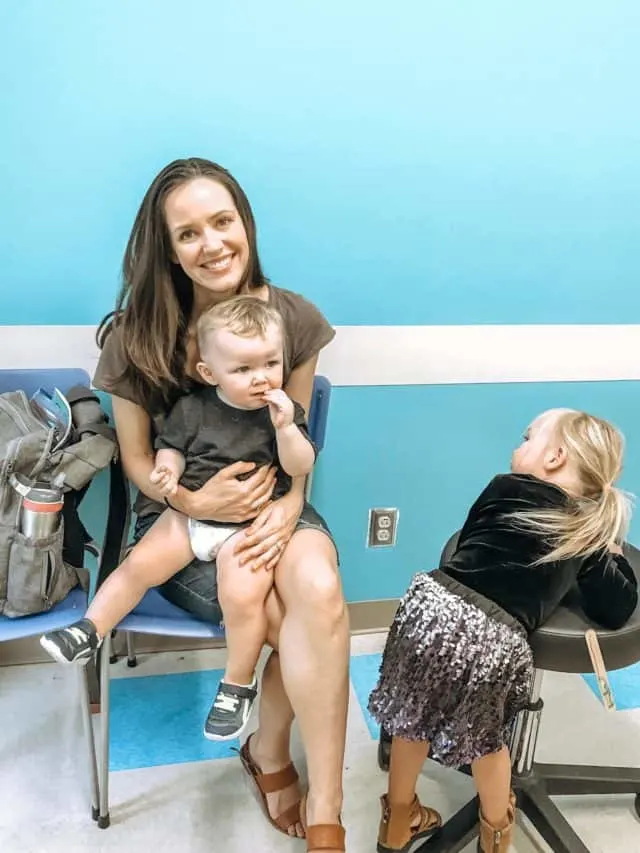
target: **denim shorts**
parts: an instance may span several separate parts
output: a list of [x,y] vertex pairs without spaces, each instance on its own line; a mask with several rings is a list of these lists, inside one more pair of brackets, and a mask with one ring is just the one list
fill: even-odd
[[[157,588],[164,598],[203,620],[216,624],[221,624],[223,617],[218,598],[216,561],[206,562],[195,559],[168,581]],[[330,538],[335,548],[335,543],[325,520],[309,503],[305,502],[295,530],[311,529],[320,530]],[[149,531],[161,513],[150,513],[137,518],[134,531],[133,543],[136,543]]]

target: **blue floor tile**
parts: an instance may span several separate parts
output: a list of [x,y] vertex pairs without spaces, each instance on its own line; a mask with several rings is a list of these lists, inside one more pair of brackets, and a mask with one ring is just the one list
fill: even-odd
[[[617,710],[631,710],[640,708],[640,662],[624,669],[609,673],[609,679]],[[595,674],[587,674],[583,676],[590,688],[601,702],[601,698]]]
[[[205,720],[223,673],[222,669],[173,674],[115,679],[111,680],[111,739],[110,770],[127,770],[232,757],[239,741],[216,743],[206,740],[202,733]],[[351,660],[351,681],[372,739],[379,738],[379,726],[367,710],[369,696],[377,681],[381,659],[381,654],[355,655]],[[617,707],[621,711],[640,708],[640,663],[609,675]],[[588,674],[583,676],[590,689],[599,697],[595,676]]]
[[351,657],[351,681],[360,706],[364,716],[372,738],[377,740],[379,736],[379,725],[372,717],[367,709],[369,695],[377,682],[381,658],[381,654],[371,654]]
[[111,733],[110,770],[125,770],[230,757],[234,754],[232,749],[239,746],[238,741],[220,742],[215,743],[203,738],[204,723],[224,670],[207,670],[176,674],[115,679],[111,680]]

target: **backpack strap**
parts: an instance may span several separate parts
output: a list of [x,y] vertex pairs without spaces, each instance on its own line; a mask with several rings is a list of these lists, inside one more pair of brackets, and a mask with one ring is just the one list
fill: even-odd
[[73,406],[75,403],[83,401],[94,401],[100,405],[99,399],[95,392],[91,390],[88,386],[82,385],[75,385],[64,394],[70,406]]
[[78,428],[78,432],[81,434],[88,433],[96,435],[100,435],[115,443],[117,439],[115,429],[105,422],[102,423],[90,423]]
[[[117,439],[115,431],[108,423],[108,416],[104,411],[97,395],[86,385],[75,385],[64,394],[70,406],[75,432],[75,437],[81,441],[85,435],[98,435],[108,440],[117,449]],[[65,522],[65,560],[77,568],[84,566],[86,548],[94,541],[80,518],[78,508],[91,484],[92,479],[82,487],[66,491],[63,513]],[[113,484],[113,466],[110,471],[110,505],[116,499],[111,493],[117,484]]]
[[129,532],[131,513],[129,490],[119,454],[111,461],[110,468],[109,509],[103,546],[100,558],[96,586],[96,590],[119,564],[126,548]]

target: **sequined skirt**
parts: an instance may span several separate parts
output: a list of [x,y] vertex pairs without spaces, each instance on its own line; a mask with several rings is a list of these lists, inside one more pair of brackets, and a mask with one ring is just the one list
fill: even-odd
[[505,612],[438,572],[417,574],[401,602],[387,640],[377,685],[370,696],[369,709],[376,720],[392,735],[415,741],[428,740],[431,745],[430,756],[445,766],[459,767],[501,748],[508,740],[515,716],[527,703],[534,671],[532,655],[524,628]]

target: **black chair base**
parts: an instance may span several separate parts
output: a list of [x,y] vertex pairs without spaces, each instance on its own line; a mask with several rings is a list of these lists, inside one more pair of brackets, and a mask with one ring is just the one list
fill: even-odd
[[[555,853],[590,853],[589,849],[575,832],[550,798],[554,796],[575,796],[628,794],[635,795],[634,805],[636,814],[640,819],[640,769],[625,767],[599,767],[574,765],[534,764],[531,773],[521,776],[513,775],[512,783],[518,807],[527,817],[540,835]],[[459,853],[479,835],[478,815],[479,805],[477,797],[462,808],[444,824],[440,833],[415,849],[424,853]],[[382,770],[389,770],[390,740],[384,736],[379,740],[378,753],[378,762]],[[462,768],[461,772],[469,774],[469,768]]]
[[[513,786],[517,799],[518,808],[525,814],[540,835],[555,853],[589,853],[589,849],[575,832],[551,799],[552,796],[575,795],[635,794],[635,812],[640,818],[640,769],[567,765],[534,764],[531,774],[521,777],[514,775]],[[477,796],[446,822],[438,836],[417,848],[421,853],[459,853],[479,834]]]

